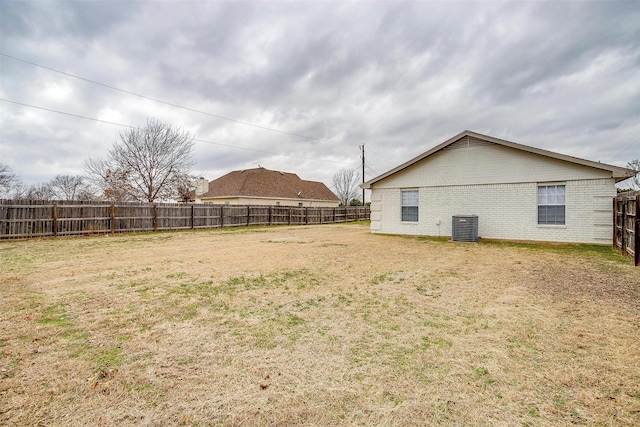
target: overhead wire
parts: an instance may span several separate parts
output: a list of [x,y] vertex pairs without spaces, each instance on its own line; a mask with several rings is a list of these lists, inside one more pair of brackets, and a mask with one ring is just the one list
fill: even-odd
[[[120,123],[89,117],[81,115],[33,105],[19,102],[2,98],[0,98],[0,101],[31,108],[59,114],[83,119],[132,129],[137,129],[137,127]],[[305,160],[309,160],[340,164],[352,164],[353,162],[338,161],[319,158],[310,158],[299,156],[249,148],[228,144],[193,138],[194,141],[199,142],[216,145],[232,148],[280,156],[295,158]]]
[[370,171],[376,176],[380,175],[380,173],[376,171],[367,165],[365,165],[366,169],[368,169]]
[[209,116],[247,126],[278,133],[321,142],[326,142],[341,145],[351,145],[355,146],[355,144],[348,144],[326,139],[309,136],[268,127],[211,113],[177,104],[127,90],[103,83],[90,79],[59,70],[40,64],[0,52],[0,56],[8,58],[41,68],[83,81],[134,96],[188,111]]

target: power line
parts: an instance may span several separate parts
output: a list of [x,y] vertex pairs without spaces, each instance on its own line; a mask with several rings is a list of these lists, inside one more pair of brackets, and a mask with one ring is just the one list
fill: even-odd
[[[59,114],[83,119],[108,124],[133,129],[137,129],[136,127],[129,125],[94,118],[85,116],[37,106],[6,99],[0,97],[0,101],[22,106],[36,109]],[[331,163],[344,164],[351,164],[352,162],[339,161],[316,158],[310,158],[278,153],[267,151],[242,147],[194,138],[193,141],[237,149],[256,152],[273,155],[289,157],[306,160],[314,160]]]
[[173,103],[133,92],[93,80],[79,76],[59,70],[16,57],[0,52],[0,55],[12,59],[70,77],[94,84],[127,94],[156,102],[184,110],[209,116],[260,129],[292,136],[300,137],[305,139],[342,145],[349,145],[356,146],[353,144],[345,144],[330,140],[303,135],[272,128],[223,116],[183,106]]
[[377,176],[381,174],[379,173],[373,169],[368,165],[366,165],[366,167],[369,171],[374,172],[372,173],[376,176]]
[[18,105],[32,108],[41,110],[55,113],[94,121],[102,123],[135,129],[135,127],[114,122],[107,121],[99,119],[89,117],[76,114],[64,112],[43,107],[40,107],[11,100],[0,98],[0,101],[2,101]]

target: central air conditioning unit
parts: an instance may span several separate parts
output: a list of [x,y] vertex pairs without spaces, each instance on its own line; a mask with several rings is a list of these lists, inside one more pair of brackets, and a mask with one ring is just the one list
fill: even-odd
[[452,217],[452,240],[462,242],[477,242],[478,238],[478,215],[456,215]]

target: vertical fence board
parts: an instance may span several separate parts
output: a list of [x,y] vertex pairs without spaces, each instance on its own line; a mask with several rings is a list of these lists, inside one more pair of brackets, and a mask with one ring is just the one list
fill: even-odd
[[614,200],[613,209],[614,234],[613,239],[613,247],[620,250],[622,254],[632,257],[636,266],[640,265],[640,191],[619,194]]

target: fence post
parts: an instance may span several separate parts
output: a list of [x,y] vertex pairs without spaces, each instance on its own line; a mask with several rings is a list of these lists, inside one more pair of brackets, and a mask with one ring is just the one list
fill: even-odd
[[224,205],[221,205],[220,208],[220,228],[223,228],[224,226]]
[[53,222],[52,227],[53,237],[57,237],[58,232],[57,215],[57,203],[53,201],[52,212]]
[[613,245],[614,251],[616,247],[617,249],[617,197],[614,197],[613,200],[613,210],[612,208],[613,214]]
[[6,210],[6,218],[3,218],[7,220],[3,229],[0,234],[3,234],[7,236],[8,237],[11,229],[9,224],[11,223],[9,222],[10,216],[10,212],[12,208],[11,207],[7,205]]
[[247,209],[247,226],[250,226],[250,214],[251,208],[248,204]]
[[640,264],[640,194],[637,194],[635,201],[635,223],[634,238],[635,242],[634,249],[634,263],[636,267]]
[[270,205],[268,209],[269,213],[269,224],[271,227],[272,223],[272,206]]
[[309,221],[309,209],[307,206],[305,209],[305,225],[308,225]]
[[640,219],[636,218],[635,223],[635,231],[634,235],[635,239],[634,256],[634,265],[637,267],[640,263]]
[[192,203],[191,208],[191,228],[193,231],[194,227],[194,209],[195,207]]
[[288,209],[288,225],[291,225],[292,207],[289,206]]
[[110,223],[111,233],[112,236],[115,232],[115,204],[112,204],[111,207],[111,215],[110,219],[111,225]]
[[627,202],[625,199],[621,199],[623,200],[622,207],[622,255],[628,255],[627,252]]
[[154,204],[153,207],[153,224],[154,232],[157,231],[158,231],[158,209],[156,204]]

